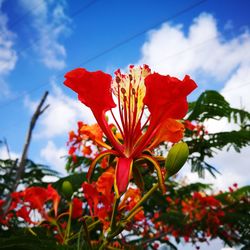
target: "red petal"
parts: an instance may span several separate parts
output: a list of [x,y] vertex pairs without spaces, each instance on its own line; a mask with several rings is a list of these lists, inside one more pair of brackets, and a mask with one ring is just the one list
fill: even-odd
[[168,118],[177,119],[182,119],[186,114],[188,110],[187,95],[191,93],[197,86],[195,82],[187,75],[182,81],[174,77],[166,76],[161,75],[157,73],[153,73],[145,78],[146,93],[143,102],[148,108],[151,114],[150,123],[148,128],[142,139],[135,150],[132,156],[137,156],[148,145],[159,129],[159,127],[164,120]]
[[111,86],[112,79],[111,75],[103,73],[102,71],[90,72],[82,68],[78,68],[68,72],[65,76],[66,80],[65,80],[64,84],[70,88],[78,94],[79,100],[94,111],[98,113],[104,111],[104,112],[116,106],[114,102],[112,97]]
[[118,158],[115,175],[115,190],[117,195],[119,196],[126,191],[130,178],[133,163],[133,159],[131,158]]
[[191,93],[197,86],[195,82],[188,76],[185,76],[184,80],[182,81],[174,77],[170,77],[169,75],[165,76],[161,75],[157,73],[155,73],[146,77],[145,81],[146,89],[146,94],[144,99],[144,103],[148,106],[149,110],[152,115],[152,118],[157,119],[159,118],[158,114],[162,116],[164,113],[164,118],[169,117],[167,118],[180,119],[184,117],[188,109],[188,104],[186,99],[187,95]]
[[30,187],[26,189],[25,188],[24,195],[24,201],[30,203],[30,207],[33,209],[35,209],[42,210],[44,205],[47,200],[47,191],[45,188],[41,187]]
[[99,125],[108,138],[112,145],[121,153],[123,149],[119,142],[116,140],[107,123],[105,115],[105,112],[117,106],[113,101],[111,87],[112,79],[111,75],[103,73],[102,71],[90,72],[82,68],[78,68],[68,72],[65,76],[66,80],[65,80],[64,84],[70,88],[78,94],[78,99],[91,109]]
[[72,218],[75,219],[81,217],[83,212],[83,203],[79,198],[75,197],[74,197],[72,201],[73,205],[72,214]]
[[58,209],[59,203],[61,198],[58,193],[51,185],[50,183],[47,188],[47,200],[52,200],[53,202],[53,206],[55,215],[57,216]]

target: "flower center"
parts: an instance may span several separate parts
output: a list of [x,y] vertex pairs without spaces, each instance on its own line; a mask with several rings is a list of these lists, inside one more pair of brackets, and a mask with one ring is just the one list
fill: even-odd
[[120,126],[119,128],[123,137],[126,154],[130,154],[133,148],[135,142],[140,135],[141,131],[141,120],[144,110],[144,105],[143,100],[146,92],[146,88],[144,82],[145,78],[150,74],[150,70],[148,66],[144,65],[143,67],[138,67],[130,66],[129,74],[122,74],[119,70],[115,72],[115,79],[113,80],[112,87],[114,95],[118,98],[118,105],[121,122],[122,128]]

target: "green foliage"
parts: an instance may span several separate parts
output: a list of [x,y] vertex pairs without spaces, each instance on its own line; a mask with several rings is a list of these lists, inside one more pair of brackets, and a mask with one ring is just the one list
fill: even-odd
[[228,149],[232,148],[238,152],[244,147],[250,145],[250,114],[249,112],[231,107],[221,94],[215,91],[208,90],[202,93],[196,101],[189,104],[189,113],[187,120],[193,121],[199,124],[211,120],[219,120],[225,117],[229,122],[233,122],[238,125],[239,129],[226,132],[210,133],[202,126],[202,131],[199,131],[199,136],[196,135],[197,131],[193,131],[187,130],[185,140],[189,147],[190,153],[189,159],[191,163],[191,170],[198,173],[200,177],[204,177],[205,171],[206,170],[214,176],[216,171],[217,173],[216,167],[212,166],[207,162],[207,158],[212,158],[218,150],[221,150],[226,147]]
[[56,242],[54,238],[47,234],[46,233],[46,229],[37,227],[32,229],[33,233],[32,235],[28,229],[24,228],[23,228],[5,231],[0,231],[0,249],[3,250],[10,250],[14,249],[19,250],[53,250],[51,249],[58,250],[73,250],[76,248],[72,246],[66,246],[60,245]]
[[[193,171],[198,172],[202,177],[207,170],[214,176],[217,169],[206,162],[208,158],[212,158],[218,150],[233,148],[238,152],[250,144],[250,114],[243,110],[232,108],[226,100],[217,91],[204,91],[196,102],[190,103],[188,119],[199,124],[212,119],[218,120],[224,118],[237,124],[240,129],[227,132],[206,133],[204,129],[198,137],[197,131],[187,130],[184,140],[188,145],[190,153],[189,159]],[[64,177],[53,183],[53,187],[61,194],[63,194],[63,183],[71,182],[72,188],[67,196],[80,197],[83,202],[84,216],[81,221],[72,221],[72,228],[83,237],[74,238],[67,246],[58,244],[53,236],[48,234],[46,227],[32,227],[33,233],[28,229],[23,221],[15,223],[7,230],[0,229],[0,249],[36,249],[40,250],[47,249],[69,250],[74,249],[89,249],[83,227],[84,222],[88,226],[96,220],[91,218],[88,206],[81,190],[82,183],[86,181],[85,167],[90,165],[91,160],[85,157],[78,156],[76,161],[69,155],[66,168],[71,175]],[[202,234],[208,229],[207,217],[202,218],[198,223],[187,220],[187,215],[183,213],[181,201],[192,200],[193,194],[199,192],[204,194],[212,189],[211,185],[199,183],[187,185],[182,185],[172,180],[166,180],[167,192],[164,196],[160,191],[156,191],[143,205],[147,220],[151,220],[158,213],[157,221],[171,227],[171,232],[178,231],[175,239],[178,244],[181,240],[183,235],[187,235],[185,231],[190,226],[193,239],[202,238]],[[222,203],[222,210],[226,215],[222,218],[223,223],[218,230],[217,235],[212,235],[211,238],[219,238],[230,246],[241,244],[244,250],[249,249],[250,243],[250,212],[249,207],[250,185],[231,192],[224,192],[213,197]],[[145,249],[145,245],[152,248],[155,240],[167,245],[169,250],[176,250],[175,241],[166,237],[166,232],[159,232],[159,235],[155,235],[156,231],[153,227],[148,230],[156,237],[142,237],[143,223],[141,228],[137,228],[132,224],[128,229],[129,235],[125,236],[128,249]],[[35,163],[27,159],[24,173],[18,185],[30,186],[34,185],[47,186],[42,179],[46,176],[59,176],[57,172],[52,170],[47,166]],[[0,160],[0,199],[4,199],[15,184],[18,167],[18,160]],[[140,189],[144,193],[151,188],[153,183],[157,183],[157,178],[153,173],[153,169],[150,165],[146,168],[142,168],[138,165],[145,165],[145,162],[136,161],[137,166],[133,169],[133,181]],[[99,239],[98,229],[102,226],[98,225],[90,230],[91,239]],[[59,214],[66,211],[68,204],[62,197],[59,208]],[[105,170],[97,167],[93,175],[93,181]],[[164,160],[159,159],[159,166],[164,167]],[[229,231],[232,237],[230,239],[224,234]],[[232,225],[236,232],[232,232],[228,225]],[[98,243],[91,249],[100,249]],[[77,174],[79,168],[84,171]],[[110,158],[111,163],[115,159]]]
[[[189,221],[189,220],[182,210],[182,201],[187,201],[193,199],[192,195],[196,192],[200,192],[205,194],[207,190],[211,190],[212,186],[207,184],[197,183],[182,186],[177,183],[172,181],[167,181],[167,195],[162,195],[161,191],[156,191],[152,197],[144,205],[144,211],[148,218],[153,218],[156,213],[160,216],[155,220],[166,226],[171,227],[172,232],[177,231],[178,233],[176,237],[173,237],[170,243],[174,246],[174,238],[177,244],[181,239],[181,235],[185,235],[187,229],[192,229],[192,239],[202,239],[203,235],[207,228],[207,217],[201,218],[197,223],[195,220]],[[216,236],[211,234],[211,238],[219,238],[229,246],[241,245],[242,249],[247,249],[250,245],[250,232],[249,228],[250,222],[250,212],[249,208],[250,190],[250,186],[246,186],[230,192],[225,192],[214,196],[214,198],[221,202],[221,210],[226,215],[221,217],[222,223],[218,229]],[[156,240],[166,244],[166,233],[160,231],[155,235],[159,235],[150,239],[153,243]],[[139,238],[129,242],[129,244],[142,245],[145,239]],[[146,177],[145,183],[148,183],[152,181],[151,177]],[[137,233],[136,229],[130,234],[135,236]],[[211,213],[216,212],[212,204]],[[155,234],[155,229],[152,228],[150,232]],[[210,209],[208,206],[206,209]]]
[[230,121],[233,119],[235,123],[243,124],[245,121],[249,122],[250,116],[248,112],[241,109],[232,108],[222,95],[218,92],[213,90],[207,90],[202,93],[197,100],[197,101],[189,103],[189,114],[187,118],[188,120],[192,121],[196,121],[203,122],[209,119],[216,119],[218,120],[224,117],[228,119]]

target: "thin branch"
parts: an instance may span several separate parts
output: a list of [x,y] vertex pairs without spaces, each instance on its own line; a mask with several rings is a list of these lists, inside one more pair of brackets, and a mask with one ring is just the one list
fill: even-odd
[[20,161],[18,167],[14,184],[12,188],[11,187],[11,191],[7,197],[4,205],[2,209],[4,214],[7,212],[9,207],[11,203],[11,193],[15,191],[17,191],[16,190],[24,172],[25,172],[25,168],[27,157],[28,151],[31,141],[33,131],[37,121],[41,114],[47,109],[49,105],[46,105],[43,109],[43,106],[48,95],[48,91],[46,91],[43,96],[32,117],[29,126],[28,132],[26,136],[26,139],[24,144],[22,153]]
[[9,148],[6,138],[3,138],[3,144],[5,145],[7,153],[9,159],[11,159],[10,151]]
[[37,121],[39,117],[44,111],[48,106],[48,104],[43,110],[42,108],[46,99],[48,95],[48,91],[46,91],[43,96],[35,112],[32,117],[30,122],[28,131],[23,149],[21,158],[17,172],[15,184],[13,192],[14,191],[15,191],[22,176],[25,170],[25,165],[28,151],[32,136],[33,130]]

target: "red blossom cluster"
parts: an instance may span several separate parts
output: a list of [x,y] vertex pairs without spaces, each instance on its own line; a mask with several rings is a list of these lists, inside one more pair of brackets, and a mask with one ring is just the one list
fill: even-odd
[[195,123],[188,120],[185,120],[184,123],[185,128],[193,133],[193,137],[194,136],[199,138],[202,137],[207,134],[208,134],[208,132],[203,124]]
[[[82,184],[84,196],[86,198],[88,205],[90,209],[90,214],[93,218],[97,218],[101,221],[103,225],[105,231],[110,225],[110,221],[112,213],[114,201],[115,196],[113,188],[114,182],[114,168],[109,168],[102,174],[100,176],[96,182],[89,183],[85,182]],[[137,188],[129,188],[119,204],[118,211],[126,213],[130,211],[136,204],[141,198],[141,191]],[[134,220],[136,221],[140,221],[144,218],[144,214],[141,210],[139,213],[135,215]]]
[[203,194],[196,191],[189,200],[181,200],[182,210],[183,213],[186,217],[187,222],[190,226],[189,233],[190,238],[192,231],[194,231],[198,224],[201,222],[205,223],[206,230],[203,235],[205,239],[205,237],[209,237],[212,235],[216,235],[220,226],[224,223],[222,219],[225,214],[223,211],[223,207],[222,203],[213,196]]
[[[101,129],[98,124],[88,125],[80,121],[76,124],[78,125],[77,132],[71,131],[69,133],[69,139],[67,144],[69,147],[68,154],[73,157],[73,161],[77,161],[77,154],[81,154],[86,157],[92,159],[93,157],[93,150],[94,146],[102,146],[103,144],[102,137],[103,139],[103,133]],[[88,142],[91,141],[91,143]]]
[[[40,220],[45,220],[49,221],[53,220],[53,217],[56,217],[58,213],[58,209],[59,203],[61,198],[56,190],[49,184],[47,188],[39,187],[33,186],[35,187],[29,187],[22,191],[18,192],[13,192],[11,195],[11,203],[6,214],[2,219],[1,222],[7,225],[9,220],[15,216],[21,218],[29,224],[38,224],[36,218],[40,218]],[[53,215],[51,214],[53,210]],[[4,201],[1,202],[4,204]]]
[[[101,222],[104,231],[107,230],[110,225],[110,220],[112,213],[115,195],[114,190],[114,169],[111,167],[101,174],[96,182],[88,183],[86,181],[82,183],[82,192],[79,196],[82,198],[74,197],[67,201],[59,195],[57,191],[49,184],[47,188],[41,187],[29,187],[19,192],[13,192],[11,196],[11,204],[6,214],[0,217],[0,222],[2,225],[9,226],[12,219],[16,218],[21,219],[30,226],[42,226],[53,232],[55,237],[59,242],[64,243],[65,239],[65,233],[68,223],[66,218],[83,220],[85,216],[91,216],[93,222],[96,219]],[[126,214],[132,209],[141,198],[141,193],[139,189],[135,188],[129,188],[127,192],[122,199],[118,209],[118,211]],[[144,214],[141,210],[134,218],[135,221],[140,221],[144,219]],[[84,214],[83,212],[86,205],[87,205],[89,213]],[[0,208],[4,205],[5,201],[0,199]],[[66,203],[66,210],[59,209],[59,203],[61,207],[65,207],[65,201]]]
[[[185,242],[191,242],[196,245],[199,242],[208,242],[210,238],[215,238],[219,233],[229,241],[233,239],[236,240],[237,230],[232,223],[226,221],[225,218],[226,214],[235,212],[233,208],[221,202],[217,197],[217,195],[211,195],[201,192],[194,192],[191,196],[187,196],[184,198],[175,198],[172,196],[165,196],[166,202],[166,211],[158,210],[160,211],[155,211],[152,218],[144,228],[143,237],[157,240],[158,239],[165,241],[169,241],[169,236],[173,236],[177,239],[183,238]],[[232,205],[235,201],[231,194],[237,190],[237,184],[235,184],[229,188],[230,192],[226,198]],[[178,219],[181,226],[177,223],[173,223],[172,219],[168,219],[169,221],[164,220],[164,216],[173,214]]]

